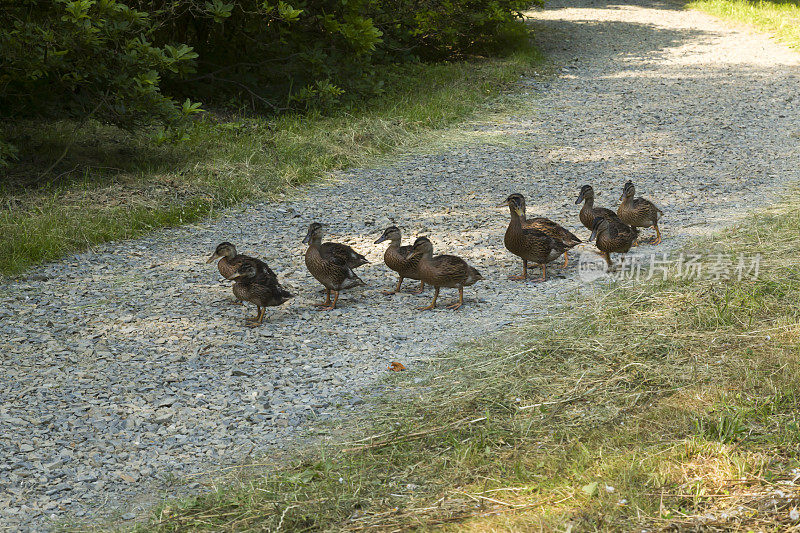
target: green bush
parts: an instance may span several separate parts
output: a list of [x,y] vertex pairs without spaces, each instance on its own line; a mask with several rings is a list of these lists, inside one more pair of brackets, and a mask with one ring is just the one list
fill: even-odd
[[[127,128],[152,121],[173,125],[200,111],[196,99],[221,108],[248,108],[257,112],[279,113],[290,110],[324,110],[381,94],[387,74],[396,64],[456,58],[471,54],[497,53],[511,40],[520,38],[519,12],[536,0],[19,0],[7,9],[9,23],[0,28],[0,117],[6,128],[0,128],[0,166],[7,165],[15,155],[13,122],[33,117],[50,120],[91,118]],[[180,128],[166,128],[155,134],[158,141],[183,138]]]
[[[178,77],[193,71],[196,54],[186,45],[155,46],[147,37],[151,22],[148,14],[115,0],[20,0],[4,8],[8,20],[0,29],[0,118],[5,122],[34,117],[49,119],[94,117],[103,121],[126,126],[155,119],[168,122],[175,122],[198,111],[198,105],[187,102],[181,105],[161,92],[160,85],[163,77]],[[0,139],[0,166],[14,156],[14,147]]]
[[342,103],[352,103],[368,95],[380,94],[383,87],[381,66],[401,62],[444,59],[477,53],[497,52],[517,27],[513,23],[521,16],[520,11],[532,4],[530,0],[291,0],[291,4],[282,0],[138,0],[137,8],[149,12],[157,22],[156,42],[189,44],[199,54],[198,75],[186,81],[170,85],[170,91],[182,96],[191,96],[220,105],[234,103],[268,111],[329,107]]
[[4,118],[43,117],[83,117],[90,114],[97,118],[120,124],[143,118],[176,119],[182,114],[181,106],[160,92],[159,86],[163,76],[181,76],[193,71],[196,54],[189,46],[157,46],[148,41],[149,15],[115,0],[20,0],[7,9],[11,23],[0,28],[0,105]]

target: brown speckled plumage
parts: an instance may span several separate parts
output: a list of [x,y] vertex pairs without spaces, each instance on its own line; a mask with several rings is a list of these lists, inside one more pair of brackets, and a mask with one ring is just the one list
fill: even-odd
[[264,261],[242,254],[238,254],[234,245],[228,242],[223,242],[216,247],[215,252],[208,258],[207,263],[213,262],[215,259],[220,258],[217,264],[220,274],[227,279],[231,279],[235,274],[240,264],[245,260],[250,260],[255,261],[255,265],[261,270],[272,276],[276,275]]
[[554,260],[566,252],[568,246],[563,242],[536,228],[523,228],[523,204],[518,195],[514,194],[508,197],[506,203],[509,207],[511,219],[504,237],[504,243],[507,249],[523,260],[523,272],[521,276],[513,276],[512,279],[527,279],[527,265],[529,261],[542,266],[542,282],[546,277],[546,264]]
[[[326,302],[320,305],[323,309],[332,310],[338,301],[339,291],[365,284],[354,272],[352,264],[361,265],[368,262],[363,255],[359,254],[346,245],[335,243],[322,243],[321,239],[324,234],[323,226],[318,223],[312,223],[303,242],[310,244],[305,254],[305,263],[309,271],[326,289]],[[330,298],[331,290],[336,294],[332,304]]]
[[[247,255],[237,253],[235,246],[231,243],[226,241],[219,244],[206,262],[210,263],[219,258],[217,264],[218,270],[225,279],[232,279],[236,274],[241,264],[245,261],[251,261],[259,272],[264,272],[266,275],[277,278],[275,274],[265,262]],[[243,300],[238,297],[234,290],[234,296],[237,298],[235,303],[240,304]]]
[[267,272],[261,269],[256,260],[248,258],[239,262],[235,273],[232,277],[235,281],[233,292],[237,299],[252,303],[258,307],[258,315],[251,321],[257,324],[262,324],[266,307],[279,306],[294,296],[278,283],[277,277],[271,271]]
[[[389,268],[398,273],[399,279],[396,288],[393,290],[383,292],[388,295],[399,292],[403,281],[406,278],[417,280],[421,280],[418,270],[419,263],[421,256],[412,254],[413,246],[408,245],[401,246],[402,235],[400,229],[395,226],[390,226],[385,230],[380,238],[374,242],[376,245],[389,239],[390,243],[384,254],[384,262]],[[424,282],[422,282],[417,293],[421,292],[424,287]]]
[[661,241],[660,229],[658,227],[658,220],[663,212],[650,201],[644,198],[635,198],[635,188],[630,180],[624,186],[620,205],[617,212],[619,219],[624,223],[635,228],[639,227],[646,228],[653,227],[656,232],[656,237],[652,244],[659,244]]
[[633,228],[616,218],[595,217],[593,229],[590,241],[596,239],[597,248],[601,251],[604,258],[609,268],[612,267],[611,253],[627,253],[638,236],[639,232],[636,228]]
[[418,274],[424,283],[434,286],[435,290],[432,304],[419,309],[425,310],[434,309],[438,296],[441,287],[454,288],[459,289],[459,302],[447,307],[454,310],[463,306],[463,288],[474,284],[483,278],[479,272],[459,257],[452,255],[443,255],[433,256],[433,247],[431,241],[425,237],[420,237],[414,243],[412,255],[420,258],[418,266]]
[[523,229],[535,229],[543,232],[554,239],[563,243],[565,247],[564,256],[564,268],[568,263],[568,258],[567,251],[582,242],[578,237],[564,227],[545,217],[535,217],[531,219],[526,219],[526,204],[524,196],[518,193],[513,193],[507,198],[506,203],[510,202],[513,197],[515,203],[521,206],[521,213],[520,218]]
[[577,204],[584,202],[579,214],[579,218],[581,222],[588,230],[592,230],[595,217],[602,216],[608,219],[617,219],[617,214],[613,211],[606,208],[594,206],[594,189],[589,185],[585,185],[581,188],[579,196],[575,203]]

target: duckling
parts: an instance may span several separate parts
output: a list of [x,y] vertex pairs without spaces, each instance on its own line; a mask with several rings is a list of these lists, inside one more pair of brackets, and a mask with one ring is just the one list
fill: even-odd
[[[249,260],[254,261],[258,269],[264,272],[269,276],[276,277],[276,275],[264,261],[242,254],[238,254],[236,248],[232,243],[226,241],[219,244],[212,255],[207,259],[206,263],[210,263],[219,258],[217,265],[220,273],[225,279],[232,279],[242,261]],[[242,301],[237,298],[234,304],[241,305]]]
[[457,311],[463,304],[463,288],[474,284],[483,278],[479,272],[459,257],[451,255],[440,255],[433,257],[433,245],[427,237],[418,237],[414,243],[411,258],[418,260],[418,274],[423,282],[433,286],[435,290],[433,300],[430,305],[417,308],[423,310],[431,310],[435,308],[439,292],[441,287],[458,288],[459,292],[459,302],[446,307]]
[[663,212],[650,201],[643,198],[634,198],[635,192],[635,188],[630,180],[625,183],[622,194],[620,198],[621,203],[618,209],[617,214],[620,220],[626,224],[634,228],[641,227],[645,228],[652,227],[656,230],[656,237],[652,242],[653,246],[661,243],[661,235],[658,226],[658,220]]
[[233,286],[233,293],[237,299],[247,301],[256,305],[258,310],[257,316],[247,321],[252,325],[262,325],[266,307],[279,306],[295,296],[279,284],[276,276],[261,269],[257,261],[251,258],[247,258],[236,264],[236,271],[231,277],[235,282]]
[[[387,266],[399,274],[399,279],[394,290],[383,291],[384,294],[391,295],[399,292],[404,279],[408,278],[416,280],[420,280],[417,269],[420,257],[410,258],[413,249],[412,245],[401,246],[401,230],[395,226],[390,226],[384,230],[380,238],[375,241],[376,245],[389,239],[390,243],[384,254],[384,261]],[[419,289],[413,293],[418,294],[422,292],[424,288],[424,282],[421,281]]]
[[[305,263],[309,271],[326,289],[326,301],[321,304],[315,304],[323,310],[331,310],[335,308],[341,290],[347,289],[366,284],[351,269],[369,262],[362,256],[346,245],[335,243],[322,243],[321,240],[324,234],[324,225],[317,222],[310,224],[306,237],[301,241],[309,246],[305,254]],[[331,304],[331,290],[336,294]]]
[[627,253],[633,244],[639,233],[638,229],[629,226],[617,218],[606,218],[603,216],[596,216],[593,223],[592,233],[589,239],[590,242],[596,238],[596,244],[606,262],[609,270],[613,265],[610,254],[613,253]]
[[220,274],[227,279],[231,279],[240,263],[245,260],[251,260],[255,261],[258,267],[272,276],[276,275],[264,261],[242,254],[238,254],[235,246],[231,243],[226,241],[219,244],[216,248],[214,253],[207,259],[206,263],[210,263],[217,259],[220,259],[217,264]]
[[522,213],[520,217],[523,228],[540,230],[554,239],[561,241],[565,246],[563,269],[568,265],[568,256],[567,251],[582,242],[578,237],[562,226],[547,218],[543,217],[537,217],[530,219],[526,219],[526,205],[524,196],[518,193],[514,193],[508,197],[506,201],[496,206],[500,207],[508,205],[513,196],[516,202],[521,205]]
[[595,217],[600,216],[612,220],[618,218],[616,213],[609,209],[601,207],[594,207],[594,191],[591,185],[585,185],[581,187],[579,195],[575,203],[576,205],[585,202],[580,211],[579,216],[581,222],[588,230],[592,230]]
[[527,279],[527,262],[531,261],[542,266],[542,278],[534,281],[544,281],[546,277],[546,264],[556,259],[567,250],[567,245],[538,229],[532,228],[524,228],[522,224],[524,213],[524,209],[518,195],[510,195],[503,205],[509,205],[511,219],[505,234],[504,241],[506,248],[514,254],[522,258],[523,262],[523,273],[519,276],[510,276],[509,279],[522,280]]

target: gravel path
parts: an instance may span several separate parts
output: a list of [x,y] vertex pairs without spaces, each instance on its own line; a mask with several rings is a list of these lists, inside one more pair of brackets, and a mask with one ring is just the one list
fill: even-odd
[[[475,142],[443,153],[409,155],[384,168],[353,170],[281,203],[247,206],[209,223],[154,233],[150,238],[113,244],[31,271],[29,279],[10,282],[0,287],[0,529],[47,529],[49,520],[101,516],[116,508],[128,520],[142,510],[136,503],[164,493],[165,480],[238,462],[286,443],[316,418],[346,417],[377,391],[388,361],[399,360],[410,368],[449,347],[544,313],[559,297],[582,288],[574,263],[545,284],[522,284],[505,279],[521,267],[501,245],[508,212],[491,208],[513,190],[526,194],[530,212],[549,215],[585,238],[574,203],[580,184],[594,184],[600,205],[615,207],[623,183],[628,178],[665,210],[663,251],[727,223],[774,196],[782,183],[800,180],[798,89],[800,56],[763,36],[729,28],[708,16],[660,2],[605,3],[557,0],[533,16],[542,48],[562,66],[556,79],[521,79],[530,95],[512,116],[464,127],[472,135],[506,139],[506,144]],[[414,306],[427,303],[432,294],[382,296],[396,279],[380,262],[384,247],[371,244],[390,221],[404,228],[408,241],[418,234],[430,235],[438,251],[461,254],[482,272],[486,280],[466,290],[466,305],[459,311],[417,312]],[[245,310],[225,304],[232,291],[203,260],[222,239],[235,242],[241,251],[262,256],[299,295],[290,305],[269,312],[263,328],[244,328]],[[327,221],[333,239],[351,244],[374,263],[358,270],[369,287],[344,293],[338,310],[325,314],[311,308],[320,287],[303,268],[301,238],[311,220]],[[442,303],[453,301],[456,291],[446,290]]]

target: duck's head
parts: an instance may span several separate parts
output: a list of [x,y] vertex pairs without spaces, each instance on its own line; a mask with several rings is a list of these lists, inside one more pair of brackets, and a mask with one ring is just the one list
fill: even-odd
[[433,250],[433,246],[431,241],[426,237],[418,237],[415,241],[412,248],[412,255],[419,255],[432,254]]
[[219,244],[216,248],[213,254],[208,258],[207,263],[210,263],[219,258],[224,257],[231,259],[237,255],[236,247],[231,243],[226,241]]
[[620,201],[623,201],[624,199],[631,198],[635,195],[635,188],[632,181],[628,180],[623,187],[623,191],[620,197]]
[[230,279],[249,278],[254,278],[258,274],[259,270],[257,263],[252,260],[248,259],[241,262],[238,266],[236,272],[232,275]]
[[321,239],[324,234],[324,229],[326,225],[319,223],[315,222],[310,224],[306,235],[302,242],[305,244],[307,244],[314,240]]
[[593,189],[591,185],[583,185],[580,190],[579,195],[575,203],[576,205],[582,202],[587,199],[594,199],[594,193]]
[[375,244],[378,244],[388,240],[393,242],[401,240],[401,231],[398,227],[394,226],[388,226],[384,231],[380,238],[375,241]]
[[525,199],[523,195],[518,193],[514,193],[509,195],[506,200],[497,206],[498,207],[508,206],[512,212],[519,216],[525,216]]

